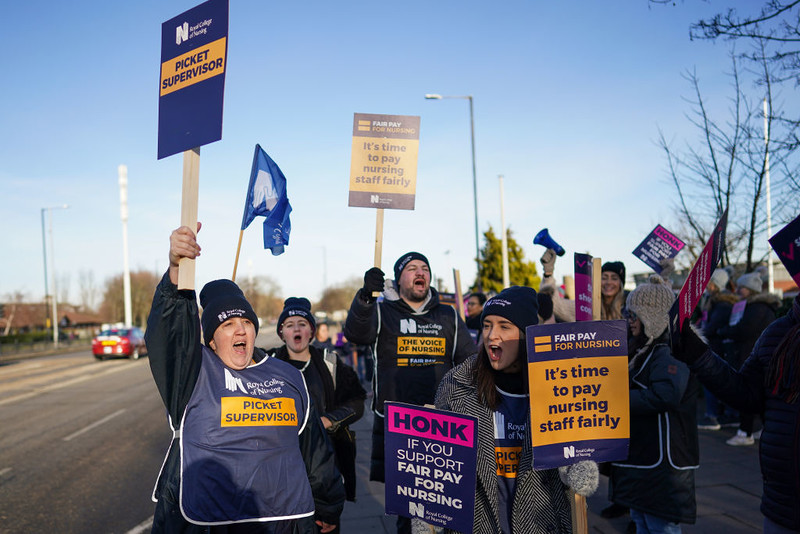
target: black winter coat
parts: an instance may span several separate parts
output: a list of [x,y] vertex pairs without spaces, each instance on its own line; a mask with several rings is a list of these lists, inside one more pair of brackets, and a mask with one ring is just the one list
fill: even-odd
[[[315,518],[331,524],[337,524],[343,508],[345,493],[341,477],[332,458],[333,451],[313,402],[310,402],[307,426],[299,436],[299,444],[315,503],[315,517],[294,520],[209,527],[191,524],[182,515],[179,506],[180,473],[181,469],[179,438],[173,439],[154,492],[154,498],[158,499],[153,527],[153,532],[181,532],[186,534],[224,532],[271,533],[316,534]],[[201,351],[201,331],[195,291],[179,291],[166,273],[157,287],[148,319],[145,337],[148,348],[148,358],[154,379],[167,411],[172,428],[179,428],[186,408],[198,379],[202,360]],[[267,356],[259,349],[255,349],[254,358],[258,361]]]
[[[310,395],[318,408],[319,415],[327,417],[333,425],[327,430],[334,447],[337,465],[344,478],[347,500],[354,501],[356,489],[355,456],[355,433],[349,429],[349,425],[363,417],[366,394],[355,371],[349,366],[342,362],[335,351],[322,350],[310,344],[309,349],[311,356],[307,366],[301,369],[305,377]],[[267,353],[284,361],[291,361],[286,345],[271,350]]]
[[705,386],[724,402],[741,411],[764,414],[764,426],[759,445],[759,452],[763,483],[761,510],[764,515],[777,524],[789,529],[800,530],[800,435],[800,402],[789,404],[775,394],[772,387],[765,379],[772,358],[778,345],[791,329],[800,323],[800,295],[794,299],[793,307],[787,315],[776,320],[766,328],[756,343],[752,352],[739,370],[732,368],[720,357],[709,350],[692,364],[691,368]]
[[630,396],[631,434],[628,460],[612,463],[610,499],[616,503],[673,522],[694,523],[696,519],[694,472],[699,463],[699,449],[696,416],[696,406],[700,385],[692,378],[688,366],[673,357],[668,345],[666,335],[661,335],[649,349],[645,348],[632,358],[630,373]]
[[732,341],[732,351],[728,360],[734,367],[740,367],[752,351],[757,339],[771,322],[775,320],[775,314],[781,302],[777,296],[766,293],[758,293],[747,298],[747,302],[742,317],[736,324],[727,326],[719,329],[717,334],[721,337]]
[[433,403],[438,384],[449,370],[477,352],[477,348],[464,324],[453,307],[440,304],[437,291],[431,287],[429,301],[418,311],[414,310],[392,290],[385,291],[383,302],[368,301],[361,296],[361,290],[355,295],[345,323],[344,334],[353,344],[372,345],[376,370],[373,380],[373,410],[377,416],[374,420],[370,480],[384,481],[384,434],[383,403],[388,400],[420,405]]

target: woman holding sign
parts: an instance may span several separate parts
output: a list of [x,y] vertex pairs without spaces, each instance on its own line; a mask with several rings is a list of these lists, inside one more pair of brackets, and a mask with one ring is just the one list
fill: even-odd
[[632,336],[628,342],[630,393],[630,434],[629,455],[626,461],[612,463],[610,490],[610,498],[614,503],[630,508],[631,519],[636,523],[636,533],[664,533],[673,534],[681,532],[680,523],[695,523],[696,513],[694,472],[699,462],[699,452],[696,413],[699,386],[686,365],[673,357],[668,337],[669,311],[675,299],[672,289],[657,275],[651,275],[649,282],[640,285],[627,297],[627,316]]
[[444,377],[437,391],[435,402],[437,408],[478,417],[478,449],[474,533],[508,533],[571,532],[571,509],[567,493],[568,485],[581,495],[590,495],[596,489],[598,481],[597,465],[592,462],[581,462],[563,470],[533,470],[525,334],[525,327],[539,323],[537,293],[532,288],[513,286],[487,301],[482,311],[482,343],[477,354],[453,369]]

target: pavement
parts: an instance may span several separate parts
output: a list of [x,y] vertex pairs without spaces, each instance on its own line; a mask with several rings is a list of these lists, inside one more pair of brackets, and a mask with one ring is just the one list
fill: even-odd
[[[763,517],[759,509],[762,487],[758,456],[758,441],[754,446],[732,447],[724,442],[735,433],[736,428],[724,428],[717,431],[699,430],[700,452],[700,466],[696,473],[697,522],[693,525],[681,525],[684,533],[691,534],[723,532],[727,534],[754,534],[762,531]],[[346,502],[341,522],[341,533],[395,533],[395,517],[384,515],[384,484],[368,481],[371,443],[372,416],[368,399],[364,417],[350,427],[356,432],[358,485],[356,502]],[[600,511],[610,504],[607,498],[608,479],[602,475],[597,493],[587,499],[589,532],[595,534],[626,533],[629,520],[629,515],[613,519],[606,519],[600,516]],[[703,402],[701,398],[699,410]]]

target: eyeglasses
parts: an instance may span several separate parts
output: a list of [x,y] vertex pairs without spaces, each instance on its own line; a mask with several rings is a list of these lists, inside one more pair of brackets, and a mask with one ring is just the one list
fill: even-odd
[[626,309],[624,314],[627,320],[631,322],[638,320],[638,316],[632,311]]

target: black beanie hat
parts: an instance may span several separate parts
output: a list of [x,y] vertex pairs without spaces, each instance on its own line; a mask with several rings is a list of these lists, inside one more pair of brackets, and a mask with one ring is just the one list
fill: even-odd
[[204,341],[207,346],[213,338],[214,333],[219,326],[231,317],[244,317],[250,320],[254,325],[256,334],[258,333],[259,321],[252,307],[237,284],[230,280],[221,279],[207,283],[200,292],[200,304],[203,310],[201,320]]
[[307,320],[310,324],[313,332],[316,328],[315,318],[311,312],[311,303],[307,298],[301,297],[289,297],[284,302],[284,308],[279,317],[277,325],[277,332],[280,338],[282,335],[282,326],[285,320],[293,316],[299,316]]
[[427,258],[420,253],[416,252],[408,252],[400,257],[396,262],[394,266],[394,271],[395,281],[399,281],[399,279],[403,270],[408,263],[413,260],[419,260],[423,262],[427,265],[430,271],[430,265]]
[[497,295],[491,298],[485,303],[481,316],[481,324],[484,318],[491,315],[496,315],[506,318],[519,328],[524,333],[527,326],[538,324],[538,300],[536,291],[530,287],[520,286],[513,286],[503,290]]
[[620,277],[623,286],[625,285],[626,275],[626,271],[624,263],[620,261],[614,261],[612,262],[607,262],[602,265],[601,272],[605,272],[607,271],[612,272],[616,274]]

